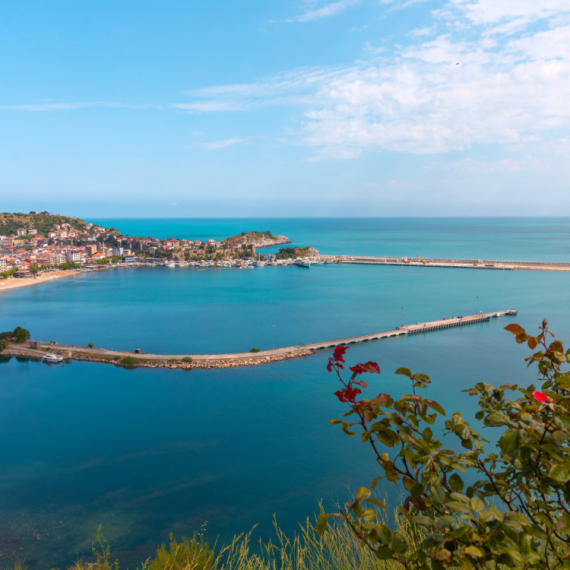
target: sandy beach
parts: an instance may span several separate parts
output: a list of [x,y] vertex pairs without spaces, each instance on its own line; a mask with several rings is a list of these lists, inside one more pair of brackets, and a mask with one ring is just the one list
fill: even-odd
[[37,277],[31,278],[13,278],[0,280],[0,292],[12,289],[41,284],[50,281],[67,277],[74,277],[79,275],[79,272],[72,270],[62,270],[60,271],[43,274]]

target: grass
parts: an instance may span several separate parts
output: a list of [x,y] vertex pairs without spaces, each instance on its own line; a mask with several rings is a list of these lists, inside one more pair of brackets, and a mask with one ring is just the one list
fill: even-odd
[[[171,534],[169,543],[161,546],[153,557],[145,561],[137,570],[400,570],[402,566],[390,561],[379,561],[371,551],[362,548],[349,529],[341,523],[330,523],[322,537],[318,536],[311,521],[307,519],[296,534],[291,538],[286,535],[274,520],[275,536],[273,540],[252,542],[252,532],[234,537],[231,543],[224,546],[211,545],[199,535],[189,539],[176,540]],[[94,560],[82,560],[75,563],[69,570],[121,570],[106,541],[99,532],[93,549]],[[412,529],[406,520],[396,514],[395,524],[408,540],[410,547],[417,550],[418,544]],[[8,570],[26,570],[22,564],[12,567]]]

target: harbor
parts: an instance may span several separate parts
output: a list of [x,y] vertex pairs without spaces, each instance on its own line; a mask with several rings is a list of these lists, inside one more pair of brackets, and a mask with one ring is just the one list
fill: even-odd
[[7,356],[20,356],[44,360],[48,357],[47,362],[61,363],[61,359],[95,362],[130,367],[182,369],[205,368],[229,368],[239,366],[254,366],[313,355],[319,351],[333,348],[339,345],[346,345],[433,332],[487,322],[494,318],[516,315],[518,311],[511,309],[489,313],[478,313],[432,321],[398,326],[390,330],[307,344],[290,346],[261,351],[220,354],[155,354],[143,353],[137,349],[131,352],[66,345],[59,345],[54,341],[47,343],[33,340],[20,344],[10,344],[3,354]]

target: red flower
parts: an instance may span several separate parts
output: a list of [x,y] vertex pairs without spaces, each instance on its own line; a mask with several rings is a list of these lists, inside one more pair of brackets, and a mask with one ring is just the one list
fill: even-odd
[[343,357],[347,349],[345,346],[339,345],[340,346],[336,346],[334,350],[332,359],[337,362],[345,362],[344,358]]
[[549,403],[553,402],[553,399],[542,392],[535,391],[532,393],[532,397],[538,401],[542,403]]

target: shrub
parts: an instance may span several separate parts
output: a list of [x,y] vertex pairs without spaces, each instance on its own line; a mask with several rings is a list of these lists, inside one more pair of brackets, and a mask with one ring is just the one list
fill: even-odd
[[6,340],[2,339],[0,339],[0,353],[5,349],[7,348],[8,344]]
[[24,341],[29,340],[31,336],[29,331],[19,326],[13,331],[13,335],[16,340],[16,342],[21,343],[26,342]]
[[[456,412],[445,423],[444,436],[456,438],[465,451],[457,452],[443,446],[430,427],[445,411],[437,402],[419,396],[415,390],[428,387],[430,377],[401,367],[396,373],[410,379],[412,392],[397,399],[383,392],[371,399],[357,399],[367,384],[357,378],[364,373],[381,373],[378,365],[372,361],[351,367],[352,375],[348,381],[341,379],[346,347],[337,346],[327,368],[337,374],[344,386],[334,394],[350,408],[341,419],[330,420],[348,435],[355,435],[354,428],[361,430],[361,440],[369,443],[383,472],[368,488],[360,487],[353,500],[335,514],[321,514],[316,530],[322,534],[330,517],[340,518],[349,526],[362,545],[380,559],[399,562],[404,568],[437,570],[451,567],[465,569],[506,567],[552,569],[570,566],[570,406],[570,373],[561,371],[561,364],[570,363],[570,350],[564,352],[562,341],[549,341],[550,332],[545,319],[537,336],[530,336],[520,325],[512,324],[504,328],[516,336],[516,341],[538,351],[526,359],[529,366],[536,364],[542,392],[531,385],[524,389],[510,383],[497,387],[481,382],[466,392],[479,398],[480,411],[475,415],[485,426],[502,430],[494,451],[486,452],[484,439]],[[425,533],[420,549],[411,548],[403,535],[378,521],[374,507],[384,508],[384,503],[372,497],[372,491],[381,479],[404,487],[408,495],[399,511],[410,523]]]
[[192,363],[193,362],[193,358],[189,356],[182,358],[182,362],[188,363]]
[[256,353],[260,352],[260,349],[258,348],[253,348],[248,352],[252,353]]
[[139,363],[139,359],[138,359],[134,357],[128,356],[121,359],[120,362],[121,365],[128,368],[133,368],[137,367]]
[[95,347],[94,346],[92,343],[90,343],[86,346],[91,349]]
[[179,360],[174,358],[170,359],[167,361],[170,363],[175,363],[179,362]]

